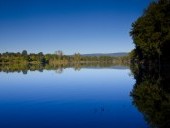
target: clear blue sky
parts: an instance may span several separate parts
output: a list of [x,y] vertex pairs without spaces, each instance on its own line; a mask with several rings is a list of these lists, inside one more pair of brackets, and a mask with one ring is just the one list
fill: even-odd
[[141,15],[146,7],[147,7],[151,0],[0,0],[0,52],[20,52],[25,49],[29,52],[34,52],[36,53],[41,51],[45,53],[53,53],[57,50],[62,50],[66,54],[72,54],[76,52],[85,53],[103,53],[124,52],[128,52],[132,50],[134,46],[130,37],[129,32],[131,28],[131,24]]

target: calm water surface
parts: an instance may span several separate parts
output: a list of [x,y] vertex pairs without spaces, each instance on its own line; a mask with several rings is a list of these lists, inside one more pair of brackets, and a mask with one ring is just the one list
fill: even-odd
[[102,69],[90,69],[86,68],[76,71],[72,68],[67,68],[61,73],[56,72],[55,70],[49,71],[45,70],[42,72],[36,71],[32,72],[30,71],[25,75],[22,73],[8,73],[0,72],[0,128],[145,128],[147,127],[142,115],[137,110],[132,104],[132,100],[130,96],[129,96],[135,82],[132,76],[130,76],[130,69],[112,69],[108,68]]

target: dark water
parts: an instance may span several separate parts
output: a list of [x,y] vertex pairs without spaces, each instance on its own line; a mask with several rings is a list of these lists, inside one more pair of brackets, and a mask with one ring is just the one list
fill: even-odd
[[132,104],[132,97],[130,97],[130,93],[133,88],[135,81],[130,74],[131,73],[129,69],[118,69],[106,68],[102,69],[98,68],[97,69],[89,68],[91,69],[86,68],[76,71],[72,68],[65,68],[62,73],[54,70],[50,71],[44,70],[43,72],[35,71],[30,71],[26,74],[14,72],[15,73],[8,73],[0,72],[0,128],[146,128],[147,126],[143,118],[143,116]]

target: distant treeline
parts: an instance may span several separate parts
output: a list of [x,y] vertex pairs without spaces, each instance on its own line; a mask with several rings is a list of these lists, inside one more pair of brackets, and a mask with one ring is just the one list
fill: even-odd
[[8,52],[4,53],[0,53],[0,65],[17,64],[30,64],[34,65],[39,64],[37,65],[44,64],[55,65],[59,65],[64,64],[64,65],[72,63],[108,63],[113,63],[117,64],[124,63],[124,64],[129,63],[129,56],[118,57],[104,56],[82,56],[78,53],[76,53],[73,55],[64,55],[62,51],[57,51],[53,54],[43,54],[42,52],[38,53],[37,54],[33,53],[28,54],[26,50],[23,50],[22,53],[16,52],[18,53],[12,53]]

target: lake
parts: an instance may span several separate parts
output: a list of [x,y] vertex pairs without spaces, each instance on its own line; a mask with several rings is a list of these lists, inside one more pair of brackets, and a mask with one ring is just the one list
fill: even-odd
[[92,67],[90,68],[83,68],[79,70],[75,70],[74,68],[66,68],[62,70],[52,70],[30,71],[26,73],[19,72],[9,72],[11,73],[0,72],[0,81],[1,79],[0,88],[0,128],[115,128],[147,128],[147,126],[143,116],[132,103],[132,98],[129,93],[131,92],[135,83],[135,79],[133,77],[129,68],[125,67],[114,67],[96,68]]

